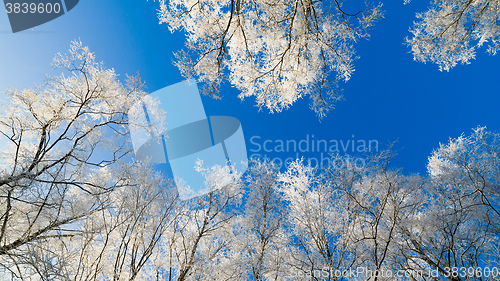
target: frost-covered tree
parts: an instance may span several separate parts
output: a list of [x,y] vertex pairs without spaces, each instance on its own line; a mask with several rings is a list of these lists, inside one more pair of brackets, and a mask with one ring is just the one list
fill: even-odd
[[202,92],[218,98],[220,84],[226,80],[240,91],[240,98],[255,96],[259,108],[265,107],[272,112],[278,112],[292,105],[298,99],[308,95],[311,99],[311,108],[321,117],[325,115],[339,97],[336,89],[337,80],[348,81],[354,70],[353,62],[355,58],[354,44],[361,38],[369,36],[367,31],[381,15],[381,6],[363,6],[361,11],[344,8],[344,1],[338,0],[331,1],[289,0],[262,1],[258,0],[247,1],[233,0],[220,1],[203,0],[161,0],[159,14],[160,23],[167,23],[171,31],[182,30],[186,32],[186,50],[178,52],[176,64],[186,78],[196,77],[207,85]]
[[160,248],[158,246],[166,234],[168,228],[172,227],[178,218],[180,201],[173,189],[165,180],[161,174],[152,174],[148,165],[136,165],[133,170],[128,167],[122,172],[129,173],[130,183],[127,187],[114,190],[110,195],[110,206],[85,218],[79,228],[80,234],[72,237],[66,242],[67,254],[71,264],[66,267],[71,280],[148,280],[158,274],[158,265],[153,258],[157,255]]
[[[341,201],[345,201],[349,207],[349,214],[352,222],[351,233],[349,233],[349,246],[357,259],[353,261],[356,267],[365,269],[361,275],[370,280],[382,280],[383,272],[392,272],[403,271],[408,272],[409,268],[399,262],[401,244],[406,242],[405,229],[414,222],[414,218],[422,211],[423,203],[429,201],[424,191],[424,180],[420,177],[415,175],[405,176],[398,170],[389,170],[389,163],[394,154],[388,150],[369,158],[369,164],[354,177],[352,171],[350,176],[340,175],[333,178],[343,178],[341,186]],[[354,179],[348,182],[349,177]]]
[[[347,202],[341,200],[341,193],[333,178],[328,178],[320,171],[314,169],[298,159],[290,164],[286,172],[280,175],[281,188],[288,205],[286,210],[287,218],[291,234],[291,243],[290,247],[292,252],[288,260],[291,269],[289,275],[292,280],[319,280],[324,277],[328,280],[338,280],[329,273],[338,270],[348,269],[353,265],[356,258],[349,244],[349,238],[352,231],[353,221]],[[349,174],[348,176],[337,180],[350,182]]]
[[452,191],[459,194],[461,197],[470,199],[472,204],[483,205],[486,209],[482,215],[484,220],[487,220],[496,231],[500,233],[500,135],[492,132],[488,132],[485,127],[479,127],[474,129],[472,135],[467,137],[461,136],[455,139],[451,139],[449,143],[445,145],[442,144],[432,155],[429,159],[428,169],[432,179],[436,181],[440,184],[457,185]]
[[216,165],[212,167],[204,167],[201,159],[195,168],[204,175],[206,180],[207,194],[202,195],[181,203],[177,211],[177,217],[166,231],[158,246],[159,248],[152,260],[155,267],[156,280],[175,280],[179,281],[192,280],[241,280],[241,272],[235,265],[238,253],[233,250],[236,236],[238,230],[237,223],[241,199],[241,193],[242,185],[236,172],[227,166],[223,167]]
[[461,136],[440,147],[428,159],[429,180],[418,179],[413,185],[405,184],[404,188],[415,194],[409,198],[398,196],[405,205],[409,204],[411,212],[401,213],[401,219],[396,228],[397,245],[393,254],[394,263],[416,280],[497,280],[498,276],[487,271],[499,266],[498,245],[499,241],[498,222],[498,179],[499,175],[497,154],[499,149],[498,142],[499,136],[479,127],[468,137]]
[[82,249],[71,252],[72,239],[80,239],[93,233],[85,232],[86,227],[108,226],[98,219],[100,213],[113,207],[117,204],[115,190],[148,186],[135,180],[141,177],[136,173],[145,173],[138,163],[124,159],[133,151],[127,137],[129,123],[134,122],[134,116],[126,115],[132,105],[140,100],[145,93],[141,90],[142,84],[139,78],[129,77],[127,85],[122,85],[113,70],[104,68],[103,63],[97,63],[93,54],[79,42],[73,42],[69,55],[57,55],[53,63],[53,67],[64,70],[61,75],[49,78],[42,86],[32,89],[18,90],[10,89],[6,91],[9,101],[2,105],[0,116],[0,215],[0,269],[5,278],[27,280],[65,280],[74,274],[75,257]]
[[[497,276],[490,271],[488,276],[484,276],[485,272],[499,266],[498,246],[499,241],[498,222],[498,179],[500,175],[498,161],[499,135],[486,132],[484,128],[477,128],[471,137],[454,139],[447,145],[442,145],[429,159],[429,179],[414,175],[403,175],[401,171],[389,169],[389,161],[393,154],[390,150],[368,157],[366,166],[360,169],[346,165],[332,169],[315,170],[299,161],[294,162],[280,177],[282,184],[281,189],[287,201],[286,211],[290,236],[288,248],[292,254],[287,262],[292,267],[290,278],[296,280],[376,280],[496,280]],[[349,275],[348,269],[361,273]]]
[[434,261],[448,267],[459,266],[471,267],[486,266],[498,266],[500,259],[498,248],[500,236],[500,135],[486,131],[485,126],[474,129],[472,135],[467,137],[463,136],[453,139],[447,144],[442,144],[432,155],[429,159],[428,169],[434,188],[433,192],[437,201],[434,207],[439,211],[432,214],[434,223],[428,225],[436,233],[432,240],[440,242],[433,245],[425,245],[433,248],[429,255],[434,255]]
[[[388,165],[393,153],[389,150],[377,155],[372,155],[367,159],[369,164],[362,168],[346,165],[339,167],[330,167],[324,170],[315,170],[298,161],[293,163],[282,177],[284,193],[289,202],[287,212],[290,222],[292,258],[290,262],[292,269],[291,280],[386,280],[376,274],[387,272],[405,271],[409,268],[400,262],[401,246],[406,242],[405,229],[418,215],[428,198],[423,191],[423,179],[418,176],[406,176],[397,170],[389,170]],[[402,278],[389,278],[389,280],[401,280]]]
[[[484,45],[488,46],[487,52],[493,55],[496,54],[500,46],[500,2],[496,0],[433,0],[431,5],[427,12],[417,14],[418,21],[413,26],[410,30],[413,36],[406,39],[406,43],[411,47],[415,60],[425,62],[429,61],[438,64],[440,70],[444,70],[448,71],[459,63],[468,64],[471,60],[475,58],[476,50]],[[405,0],[406,4],[411,0]]]
[[290,272],[288,261],[291,253],[288,248],[290,242],[288,233],[290,228],[286,225],[287,221],[286,210],[283,199],[283,195],[279,189],[279,168],[271,162],[254,159],[249,164],[247,174],[245,178],[245,188],[247,192],[246,203],[243,208],[243,216],[238,220],[239,234],[233,250],[240,253],[238,261],[234,263],[243,270],[243,280],[282,280]]

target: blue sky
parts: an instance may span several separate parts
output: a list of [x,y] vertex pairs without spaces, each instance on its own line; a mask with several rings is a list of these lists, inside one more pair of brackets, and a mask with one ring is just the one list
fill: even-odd
[[[279,114],[270,114],[265,110],[259,112],[252,97],[241,102],[237,97],[239,91],[226,85],[222,88],[223,100],[202,97],[207,115],[224,115],[236,117],[241,121],[249,151],[258,148],[249,141],[253,137],[260,137],[257,142],[284,140],[300,141],[309,138],[340,141],[377,140],[382,148],[389,142],[398,141],[395,147],[399,152],[392,165],[403,168],[405,173],[426,173],[427,156],[442,143],[463,133],[468,134],[478,125],[487,126],[489,130],[500,132],[500,119],[498,115],[500,103],[500,89],[497,84],[500,72],[500,56],[488,56],[482,48],[471,65],[459,66],[449,72],[439,72],[437,65],[414,62],[408,48],[403,43],[417,12],[424,11],[429,4],[428,0],[416,0],[405,6],[402,1],[384,1],[385,16],[376,25],[369,40],[361,40],[356,47],[359,58],[355,63],[356,70],[348,83],[342,83],[344,97],[321,123],[309,108],[308,98],[299,101],[291,108]],[[80,2],[73,10],[61,17],[31,30],[12,34],[6,12],[0,11],[0,92],[9,87],[26,89],[42,82],[45,74],[58,75],[50,67],[50,62],[57,52],[66,52],[72,40],[79,39],[95,53],[98,60],[121,75],[139,73],[151,92],[183,80],[177,68],[172,65],[173,52],[182,48],[185,36],[181,33],[170,34],[167,25],[159,25],[156,15],[158,2],[148,1],[86,0]],[[266,153],[271,158],[279,157],[283,159],[297,155],[291,153]],[[310,152],[306,157],[320,157],[318,153]]]

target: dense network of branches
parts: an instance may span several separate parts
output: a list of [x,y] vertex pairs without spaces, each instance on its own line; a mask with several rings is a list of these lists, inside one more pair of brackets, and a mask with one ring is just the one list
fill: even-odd
[[210,0],[162,0],[159,12],[160,23],[167,23],[171,31],[184,30],[187,37],[186,50],[178,51],[176,64],[187,79],[194,77],[207,84],[203,92],[218,98],[220,84],[227,80],[240,91],[240,98],[255,96],[259,107],[266,107],[272,112],[278,112],[290,106],[299,98],[306,96],[311,98],[311,107],[321,119],[339,97],[337,90],[337,80],[348,81],[354,70],[353,62],[355,58],[354,44],[360,38],[369,36],[367,31],[381,15],[381,5],[373,7],[363,7],[364,11],[356,11],[352,13],[344,9],[342,1],[281,0],[273,1],[253,0],[249,1],[233,0],[216,1]]
[[[429,156],[428,176],[405,175],[388,167],[393,154],[390,150],[367,156],[365,166],[343,165],[316,169],[298,159],[283,169],[265,160],[251,159],[243,176],[228,167],[203,167],[201,160],[196,169],[205,176],[208,193],[182,202],[175,188],[160,174],[154,173],[147,163],[138,163],[127,155],[132,151],[128,134],[128,125],[141,126],[128,112],[133,104],[143,99],[140,80],[132,77],[128,87],[121,85],[113,71],[96,62],[92,53],[76,41],[67,56],[57,55],[54,65],[68,72],[48,80],[43,86],[30,90],[9,90],[10,103],[4,105],[0,118],[0,280],[379,280],[499,280],[500,252],[500,135],[479,127],[469,136],[461,136],[441,146]],[[157,123],[148,127],[152,134],[161,129],[161,117]]]
[[[417,14],[418,20],[410,30],[413,35],[411,38],[407,38],[406,42],[410,46],[416,61],[426,62],[429,61],[439,65],[439,69],[448,71],[459,63],[468,64],[471,60],[475,58],[476,50],[486,44],[488,47],[487,51],[492,55],[496,54],[500,47],[500,2],[497,0],[434,0],[428,11]],[[410,2],[410,0],[405,0],[405,3]]]

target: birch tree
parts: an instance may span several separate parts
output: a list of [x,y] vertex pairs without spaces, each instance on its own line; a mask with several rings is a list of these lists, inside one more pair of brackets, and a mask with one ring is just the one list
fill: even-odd
[[159,245],[170,227],[178,220],[180,201],[172,186],[159,173],[153,174],[147,165],[139,164],[133,169],[128,168],[122,171],[128,174],[130,181],[127,188],[121,188],[114,191],[110,194],[110,206],[85,218],[80,229],[80,235],[76,235],[66,242],[66,246],[69,257],[68,274],[70,280],[150,280],[160,274],[152,257],[158,255]]
[[160,280],[241,280],[241,271],[233,265],[237,259],[237,254],[233,250],[236,235],[238,230],[236,226],[241,206],[241,195],[242,185],[235,171],[228,166],[222,167],[216,165],[212,167],[204,167],[201,159],[197,164],[196,169],[205,176],[206,180],[207,193],[181,203],[178,208],[176,220],[169,226],[158,246],[159,248],[152,260],[156,268],[156,274]]
[[242,273],[243,280],[282,280],[291,273],[288,262],[291,252],[288,246],[291,242],[288,233],[290,228],[287,223],[286,209],[284,205],[283,195],[279,187],[279,168],[271,162],[254,159],[249,163],[248,172],[245,179],[245,188],[247,192],[246,203],[243,207],[243,215],[239,221],[239,234],[236,238],[237,242],[234,247],[235,252],[240,253],[240,257],[235,265],[242,268]]
[[351,185],[341,184],[342,200],[348,203],[353,226],[349,235],[349,246],[356,255],[355,266],[363,269],[357,278],[368,280],[400,280],[405,278],[392,276],[386,273],[406,272],[412,274],[408,267],[400,263],[400,246],[406,242],[406,228],[413,224],[415,217],[423,211],[428,199],[425,192],[425,181],[417,175],[404,176],[399,170],[389,170],[389,163],[394,155],[390,149],[368,159],[370,163],[361,172],[358,179],[354,178]]
[[471,198],[476,204],[483,205],[486,209],[483,219],[488,221],[497,232],[499,231],[500,215],[500,135],[487,131],[485,127],[476,127],[470,137],[462,136],[455,139],[450,139],[449,144],[441,144],[439,148],[435,151],[429,159],[428,169],[432,179],[446,183],[459,185],[461,189],[455,188],[455,190],[460,191],[463,197]]
[[290,164],[286,172],[280,175],[281,187],[287,206],[287,217],[291,239],[290,247],[292,252],[288,260],[290,266],[289,277],[293,280],[339,280],[333,273],[337,270],[347,270],[355,265],[357,259],[356,254],[350,244],[354,219],[348,202],[342,200],[340,188],[337,184],[341,181],[350,185],[356,175],[354,170],[348,169],[343,177],[338,178],[338,182],[327,176],[321,171],[304,164],[299,159]]
[[0,270],[11,279],[64,280],[74,273],[69,269],[74,260],[69,258],[73,253],[66,251],[70,240],[82,234],[82,225],[89,224],[88,219],[113,206],[112,192],[134,186],[138,183],[132,180],[136,163],[125,161],[132,149],[127,137],[128,125],[135,120],[126,114],[133,104],[139,101],[145,93],[141,89],[143,84],[138,77],[129,77],[126,85],[120,84],[114,71],[95,61],[94,54],[79,42],[73,42],[68,55],[57,54],[52,65],[63,72],[60,76],[49,77],[43,85],[32,89],[18,90],[10,89],[5,92],[10,101],[2,106],[0,117],[0,136],[2,143],[0,157]]

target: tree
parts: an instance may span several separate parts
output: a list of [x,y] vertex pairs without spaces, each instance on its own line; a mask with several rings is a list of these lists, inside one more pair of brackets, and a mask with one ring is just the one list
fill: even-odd
[[97,63],[93,54],[79,42],[72,42],[69,55],[57,54],[52,66],[65,70],[60,76],[48,78],[44,85],[34,89],[18,90],[9,89],[6,93],[10,98],[10,104],[3,104],[0,119],[0,135],[6,143],[1,147],[0,178],[0,268],[6,276],[19,279],[64,280],[76,272],[71,270],[75,254],[85,249],[70,251],[72,239],[85,239],[97,234],[86,231],[89,227],[97,231],[106,224],[98,221],[99,215],[105,211],[109,212],[118,201],[114,190],[140,187],[147,189],[147,184],[137,182],[138,173],[147,173],[139,164],[127,158],[133,150],[127,137],[128,125],[134,122],[134,116],[126,114],[133,104],[140,101],[145,94],[141,89],[142,83],[138,77],[129,77],[126,87],[121,84],[113,70],[105,69],[102,63]]
[[498,134],[486,131],[486,127],[476,127],[470,137],[461,136],[455,139],[451,139],[447,145],[441,145],[432,155],[429,159],[428,169],[432,179],[440,184],[458,185],[460,189],[456,188],[455,190],[460,192],[461,197],[466,198],[478,205],[486,208],[481,216],[500,234],[500,135]]
[[[429,61],[438,64],[440,70],[444,70],[448,71],[459,63],[468,64],[471,60],[475,58],[476,50],[485,44],[489,45],[487,51],[492,55],[496,54],[500,47],[500,25],[499,20],[500,12],[500,3],[495,0],[434,0],[429,10],[423,13],[417,14],[419,21],[415,22],[413,26],[410,30],[413,35],[412,39],[407,37],[406,42],[411,48],[416,61],[426,62]],[[411,0],[405,0],[406,4]]]
[[349,12],[343,8],[343,2],[337,0],[333,2],[301,0],[293,1],[284,0],[267,2],[258,0],[248,1],[231,0],[221,1],[199,0],[195,1],[179,0],[166,1],[162,0],[160,4],[159,17],[161,23],[167,23],[171,31],[184,30],[187,37],[186,50],[178,52],[176,64],[186,78],[197,77],[199,82],[206,82],[203,92],[217,98],[220,85],[226,79],[241,92],[240,98],[256,96],[258,108],[266,107],[271,112],[278,112],[289,107],[298,99],[308,95],[311,99],[311,107],[321,119],[340,97],[336,89],[338,80],[348,81],[354,71],[353,62],[355,58],[354,44],[359,38],[368,37],[367,31],[381,15],[381,5],[371,7],[367,6],[364,11]]
[[227,166],[223,167],[216,165],[212,167],[204,167],[201,159],[197,164],[197,170],[204,175],[208,193],[183,202],[177,208],[177,217],[165,232],[164,236],[160,243],[156,255],[152,260],[155,265],[158,280],[175,280],[179,281],[192,280],[241,280],[241,273],[234,265],[237,253],[233,251],[237,229],[236,225],[240,216],[238,211],[241,206],[241,193],[242,185],[236,172]]
[[179,217],[179,208],[180,202],[174,190],[161,174],[152,174],[150,168],[146,165],[138,165],[133,169],[128,169],[124,172],[134,172],[128,175],[133,183],[126,187],[114,190],[110,195],[110,206],[86,217],[79,229],[80,233],[67,241],[63,252],[68,256],[68,264],[66,270],[69,279],[74,280],[148,280],[159,273],[153,257],[158,254],[159,249],[158,245]]
[[460,137],[440,146],[429,158],[428,168],[430,177],[425,185],[425,193],[427,198],[417,214],[412,218],[411,223],[401,225],[402,235],[407,241],[401,248],[400,259],[406,267],[414,271],[421,270],[429,272],[434,271],[434,275],[446,276],[448,280],[495,280],[499,276],[485,275],[487,268],[494,268],[499,266],[498,245],[498,225],[499,219],[497,211],[499,207],[497,181],[499,176],[497,152],[499,148],[498,144],[499,134],[486,132],[485,128],[477,127],[470,137]]
[[290,267],[290,275],[295,280],[338,280],[332,273],[336,270],[345,270],[351,268],[357,258],[349,245],[354,219],[351,214],[348,203],[342,200],[336,180],[350,182],[354,170],[349,170],[350,174],[345,174],[345,177],[330,177],[322,172],[306,165],[300,159],[291,163],[286,172],[280,175],[281,189],[287,202],[287,216],[288,226],[292,235],[290,246],[292,254],[288,260]]
[[254,159],[249,163],[248,172],[245,178],[245,188],[247,192],[246,203],[243,207],[243,215],[240,220],[239,234],[236,238],[240,243],[235,244],[234,251],[240,253],[237,265],[243,269],[242,280],[282,280],[291,272],[287,263],[291,252],[288,248],[290,242],[286,223],[287,219],[284,215],[286,211],[282,194],[279,189],[279,168],[269,161]]
[[369,159],[368,165],[356,173],[350,172],[334,178],[343,178],[339,187],[341,191],[341,201],[347,202],[352,223],[349,235],[348,246],[354,254],[356,258],[353,262],[357,269],[362,268],[360,276],[364,276],[366,280],[402,280],[401,276],[388,278],[387,272],[403,272],[411,274],[410,268],[400,263],[400,246],[406,242],[405,232],[406,228],[413,223],[415,219],[423,209],[424,203],[428,201],[425,191],[424,179],[417,175],[404,176],[399,170],[389,170],[389,164],[394,154],[391,150],[386,150],[377,155],[373,155]]
[[[294,238],[290,246],[295,253],[291,263],[294,269],[293,280],[360,280],[384,280],[388,277],[382,272],[405,272],[410,269],[400,262],[401,254],[400,248],[406,241],[404,229],[411,224],[421,211],[428,198],[425,194],[424,181],[421,177],[413,175],[409,176],[402,175],[399,170],[390,170],[388,166],[393,154],[389,149],[377,155],[368,156],[368,165],[361,167],[351,165],[345,165],[338,167],[328,167],[322,170],[315,170],[298,161],[293,163],[282,177],[284,183],[283,192],[289,201],[287,212],[290,219],[290,227]],[[390,280],[401,280],[405,277],[394,277]]]

